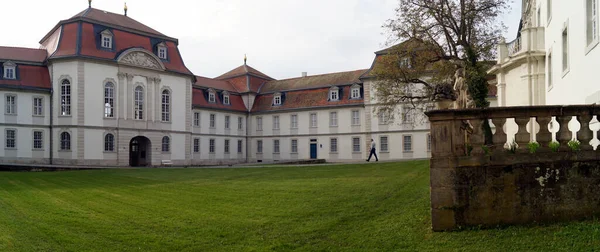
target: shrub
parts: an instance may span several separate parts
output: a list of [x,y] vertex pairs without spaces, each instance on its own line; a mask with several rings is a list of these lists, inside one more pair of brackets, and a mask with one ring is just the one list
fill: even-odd
[[581,148],[580,143],[578,140],[572,140],[568,142],[568,146],[570,147],[572,151],[580,151]]
[[554,141],[549,143],[549,148],[554,152],[558,152],[560,145],[558,142]]
[[531,142],[528,144],[529,152],[533,154],[534,152],[535,154],[537,150],[540,146],[540,144],[536,142]]

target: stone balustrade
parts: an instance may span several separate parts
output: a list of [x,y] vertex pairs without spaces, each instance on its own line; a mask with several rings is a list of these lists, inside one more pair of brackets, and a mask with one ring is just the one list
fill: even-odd
[[510,42],[506,44],[508,51],[508,55],[509,57],[514,55],[520,51],[521,49],[521,37],[517,37],[517,38]]

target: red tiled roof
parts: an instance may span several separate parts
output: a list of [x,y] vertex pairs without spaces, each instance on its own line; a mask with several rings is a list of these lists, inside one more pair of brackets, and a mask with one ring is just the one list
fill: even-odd
[[364,100],[362,99],[349,99],[350,91],[351,86],[344,86],[342,93],[342,98],[338,101],[328,101],[329,88],[325,88],[305,90],[285,92],[285,99],[281,106],[272,106],[273,96],[274,94],[261,95],[257,97],[252,108],[252,112],[275,111],[304,108],[325,107],[330,106],[353,105],[358,105],[363,104]]
[[[103,50],[98,48],[98,42],[96,38],[97,34],[92,23],[83,22],[81,30],[81,42],[79,55],[77,51],[78,23],[72,23],[63,25],[63,30],[61,39],[57,50],[50,58],[54,58],[63,56],[87,56],[111,60],[116,60],[120,53],[126,50],[134,47],[138,48],[142,48],[152,53],[154,51],[150,37],[145,36],[129,32],[114,29],[112,30],[114,38],[115,47],[113,51]],[[161,61],[167,70],[187,74],[192,74],[190,70],[185,66],[175,43],[171,41],[165,41],[168,53],[169,61]]]
[[247,112],[246,106],[245,106],[241,96],[240,95],[230,94],[230,101],[231,105],[224,105],[220,98],[218,94],[216,97],[216,103],[209,103],[206,99],[204,95],[205,90],[200,89],[196,88],[193,88],[193,92],[192,103],[194,107],[210,108],[242,112]]
[[105,11],[93,8],[89,8],[82,11],[66,21],[67,22],[81,18],[91,20],[113,26],[125,28],[156,35],[167,36],[127,16],[120,14]]
[[209,78],[200,76],[196,76],[196,81],[195,85],[204,87],[213,88],[219,90],[224,90],[232,92],[238,92],[233,86],[232,84],[226,81],[214,79]]
[[362,70],[358,70],[346,72],[333,73],[288,79],[271,81],[264,84],[260,91],[262,93],[267,93],[279,91],[292,90],[316,88],[358,83],[362,83],[359,79],[361,75],[368,70],[364,69]]
[[259,71],[253,68],[248,65],[245,64],[232,70],[215,78],[216,79],[227,79],[240,76],[243,75],[248,75],[246,74],[254,75],[260,78],[262,78],[266,80],[274,80],[274,79]]
[[47,51],[42,49],[23,48],[17,47],[6,47],[0,46],[0,59],[5,60],[23,61],[39,63],[43,63],[47,56]]
[[11,85],[17,87],[22,87],[45,88],[50,89],[51,85],[50,78],[48,70],[46,66],[37,66],[25,65],[17,64],[19,75],[18,73],[19,80],[12,80],[0,79],[0,85]]

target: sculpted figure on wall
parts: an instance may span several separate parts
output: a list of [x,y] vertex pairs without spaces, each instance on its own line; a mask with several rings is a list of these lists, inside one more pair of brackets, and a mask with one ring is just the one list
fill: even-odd
[[474,102],[469,92],[468,91],[468,87],[465,81],[465,74],[463,68],[458,68],[455,73],[455,80],[454,89],[457,94],[457,98],[454,103],[454,109],[458,109],[473,108],[474,106]]

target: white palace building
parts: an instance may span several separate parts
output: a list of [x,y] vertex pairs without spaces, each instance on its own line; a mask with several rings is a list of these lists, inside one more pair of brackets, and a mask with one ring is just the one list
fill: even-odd
[[375,139],[379,158],[383,160],[427,158],[430,150],[429,125],[416,123],[414,116],[403,116],[392,121],[374,114],[373,109],[377,102],[371,91],[374,80],[369,75],[370,69],[311,76],[306,75],[284,80],[276,80],[245,64],[215,78],[196,76],[186,67],[178,49],[178,40],[163,34],[127,16],[103,11],[89,7],[71,18],[61,21],[41,39],[39,49],[0,47],[0,92],[1,96],[0,135],[4,146],[0,150],[1,163],[100,166],[159,166],[167,164],[186,166],[321,159],[333,162],[365,160],[369,153],[370,139]]

